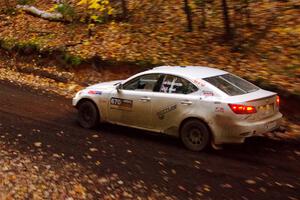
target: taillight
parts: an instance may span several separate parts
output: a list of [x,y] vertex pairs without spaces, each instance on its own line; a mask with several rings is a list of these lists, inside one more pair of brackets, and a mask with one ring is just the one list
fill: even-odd
[[254,106],[250,106],[235,104],[228,104],[232,111],[237,114],[250,114],[255,113],[257,112]]
[[280,97],[278,96],[276,96],[276,103],[279,108],[280,102]]

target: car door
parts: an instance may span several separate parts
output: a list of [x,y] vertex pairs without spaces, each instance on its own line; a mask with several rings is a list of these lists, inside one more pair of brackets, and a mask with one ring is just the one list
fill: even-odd
[[173,135],[178,133],[178,128],[182,120],[191,113],[193,109],[197,109],[197,101],[199,100],[199,96],[194,93],[199,89],[189,81],[183,78],[177,76],[169,75],[165,75],[158,91],[153,93],[152,98],[152,118],[153,128],[164,132]]
[[146,74],[133,79],[123,84],[122,88],[111,93],[109,101],[109,122],[117,123],[134,127],[138,127],[148,129],[152,129],[151,116],[151,111],[152,97],[153,91],[161,74]]

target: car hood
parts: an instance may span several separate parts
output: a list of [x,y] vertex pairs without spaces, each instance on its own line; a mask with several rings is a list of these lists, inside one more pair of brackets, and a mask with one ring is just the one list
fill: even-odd
[[117,86],[114,84],[116,84],[120,82],[122,82],[122,80],[115,80],[117,81],[104,82],[89,86],[89,87],[86,88],[89,89],[113,89]]

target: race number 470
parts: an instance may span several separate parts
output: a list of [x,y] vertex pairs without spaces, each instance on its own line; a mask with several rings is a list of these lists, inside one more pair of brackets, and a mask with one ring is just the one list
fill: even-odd
[[122,100],[120,99],[115,98],[111,98],[111,102],[110,100],[111,105],[121,105],[122,104]]

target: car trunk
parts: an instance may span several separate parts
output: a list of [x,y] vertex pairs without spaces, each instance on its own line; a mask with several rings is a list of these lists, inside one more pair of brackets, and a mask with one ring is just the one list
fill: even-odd
[[253,119],[259,120],[262,119],[267,118],[277,113],[278,111],[278,107],[276,101],[276,95],[275,95],[267,97],[258,99],[256,99],[245,103],[248,105],[248,104],[254,106],[255,106],[257,112],[253,114]]
[[242,95],[229,97],[228,99],[230,103],[235,102],[233,103],[250,106],[254,106],[257,112],[249,115],[246,119],[251,120],[258,121],[267,118],[276,114],[279,110],[276,100],[276,93],[271,92],[260,89],[260,90],[250,93]]

